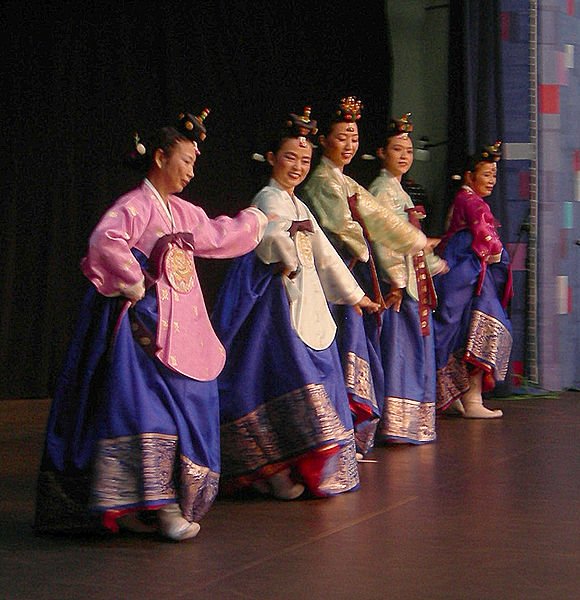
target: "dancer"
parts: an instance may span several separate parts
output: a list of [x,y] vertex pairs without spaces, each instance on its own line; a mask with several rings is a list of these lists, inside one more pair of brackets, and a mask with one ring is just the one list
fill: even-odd
[[451,408],[467,418],[497,418],[502,416],[502,410],[489,410],[483,404],[482,393],[493,389],[495,382],[504,380],[507,372],[512,344],[511,325],[506,309],[512,295],[511,272],[508,255],[497,233],[498,224],[484,198],[491,194],[496,182],[501,142],[496,142],[468,159],[462,186],[451,205],[448,228],[438,250],[449,266],[450,271],[435,280],[439,303],[434,318],[437,370],[437,407],[441,412]]
[[218,297],[212,316],[214,327],[226,346],[228,357],[225,368],[218,380],[220,397],[223,474],[224,492],[231,492],[250,486],[280,499],[291,500],[300,497],[305,489],[313,496],[329,496],[355,489],[359,486],[352,421],[334,337],[336,328],[327,302],[352,304],[358,310],[377,311],[379,306],[366,297],[306,207],[293,192],[309,172],[312,154],[312,137],[316,131],[316,122],[310,119],[310,108],[306,108],[302,117],[291,113],[270,145],[266,157],[271,169],[271,180],[254,198],[253,203],[271,218],[263,239],[255,251],[234,262]]
[[[431,249],[436,242],[427,239],[421,231],[399,217],[388,206],[381,206],[367,190],[343,172],[356,154],[359,144],[358,122],[361,116],[362,102],[355,97],[350,96],[342,99],[339,105],[332,113],[319,138],[323,153],[321,160],[304,185],[303,194],[306,202],[317,217],[321,226],[368,295],[384,309],[384,305],[370,241],[375,245],[383,245],[402,253],[415,254],[424,249]],[[372,447],[377,424],[382,413],[383,381],[381,358],[376,349],[382,323],[382,316],[366,317],[363,324],[349,307],[336,307],[334,314],[339,328],[338,341],[352,413],[354,418],[359,452],[363,455]]]
[[209,219],[202,209],[176,196],[194,177],[194,166],[200,152],[197,145],[206,137],[205,109],[199,117],[183,113],[174,124],[158,130],[147,142],[137,139],[131,162],[146,169],[147,176],[139,186],[118,199],[104,215],[90,236],[88,252],[82,262],[82,271],[92,285],[83,302],[81,314],[52,403],[38,483],[36,529],[43,532],[77,529],[100,525],[116,532],[119,527],[139,532],[155,531],[155,521],[162,536],[178,541],[194,537],[200,530],[198,522],[210,507],[217,492],[220,468],[218,399],[216,379],[225,361],[225,352],[210,325],[194,264],[194,257],[223,258],[242,255],[257,246],[268,219],[256,208],[245,209],[235,218]]
[[[431,276],[448,271],[445,261],[434,254],[421,251],[414,255],[397,253],[382,245],[373,245],[387,310],[383,314],[379,351],[384,373],[384,403],[376,440],[391,443],[405,443],[420,444],[434,441],[436,437],[435,420],[435,360],[431,313],[437,304]],[[413,143],[411,137],[413,126],[408,112],[399,119],[391,119],[387,127],[385,144],[376,151],[382,167],[378,177],[371,183],[369,190],[381,205],[388,207],[419,229],[425,213],[423,206],[415,206],[409,195],[402,188],[401,179],[411,168],[413,161]]]

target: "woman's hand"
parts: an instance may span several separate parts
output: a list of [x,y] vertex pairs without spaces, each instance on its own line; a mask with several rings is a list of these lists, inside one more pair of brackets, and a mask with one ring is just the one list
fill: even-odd
[[400,311],[404,290],[403,288],[392,288],[390,292],[385,299],[385,308],[393,308],[396,312]]
[[145,295],[146,289],[145,290],[144,279],[130,286],[126,287],[123,291],[123,295],[131,302],[131,306],[134,306],[138,301],[142,300]]
[[485,261],[486,263],[491,264],[499,263],[501,260],[502,253],[501,252],[499,253],[494,255],[490,255],[486,256]]
[[377,303],[374,302],[369,298],[365,295],[360,301],[353,306],[358,315],[362,315],[364,311],[371,314],[375,313],[381,309],[381,306]]
[[427,242],[424,248],[423,249],[426,254],[431,253],[432,253],[437,245],[441,242],[441,238],[435,238],[428,237]]

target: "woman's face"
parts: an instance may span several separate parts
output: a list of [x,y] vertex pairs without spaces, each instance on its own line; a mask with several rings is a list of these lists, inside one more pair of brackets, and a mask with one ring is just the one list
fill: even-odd
[[272,168],[272,176],[284,190],[291,194],[293,193],[295,187],[304,181],[310,169],[312,156],[312,145],[308,142],[301,142],[299,138],[289,138],[283,141],[276,153],[268,152],[267,159]]
[[359,137],[357,123],[352,123],[340,122],[332,125],[331,129],[327,136],[320,136],[320,143],[323,148],[323,154],[342,170],[344,166],[349,164],[359,148]]
[[465,178],[466,182],[473,190],[476,194],[483,198],[488,196],[491,194],[496,183],[497,175],[497,163],[493,162],[479,162],[473,171],[467,171]]
[[155,163],[158,168],[158,174],[161,179],[164,192],[172,194],[180,192],[187,186],[194,175],[193,168],[199,153],[196,143],[188,140],[179,140],[167,153],[162,150],[158,150],[155,159]]
[[399,136],[390,137],[385,147],[379,149],[377,153],[383,168],[387,169],[392,174],[400,180],[402,175],[408,172],[412,165],[413,161],[413,144],[411,138],[407,135],[403,136]]

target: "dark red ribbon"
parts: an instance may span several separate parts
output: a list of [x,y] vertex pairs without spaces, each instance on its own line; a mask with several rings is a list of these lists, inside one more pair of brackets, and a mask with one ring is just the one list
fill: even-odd
[[[376,314],[377,324],[380,329],[382,321],[380,315],[382,311],[386,308],[384,299],[381,292],[379,280],[372,252],[372,248],[370,242],[370,236],[363,219],[359,214],[357,205],[358,199],[358,194],[355,193],[347,198],[352,217],[361,226],[369,254],[369,268],[370,270],[374,297],[374,301],[380,305],[381,309]],[[357,261],[351,262],[351,268],[353,268]]]
[[305,220],[300,220],[292,221],[291,225],[288,231],[291,237],[294,237],[298,231],[305,231],[313,233],[314,229],[311,221],[307,219]]
[[[430,335],[429,318],[429,314],[436,306],[436,295],[431,275],[426,265],[426,256],[424,250],[413,256],[413,264],[417,282],[419,319],[422,337]],[[420,218],[425,216],[425,210],[423,206],[419,205],[404,209],[406,210],[410,224],[421,230]]]

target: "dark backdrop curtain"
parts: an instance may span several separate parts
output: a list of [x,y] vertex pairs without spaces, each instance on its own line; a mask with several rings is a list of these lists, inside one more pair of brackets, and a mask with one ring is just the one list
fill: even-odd
[[[78,305],[87,285],[78,268],[89,234],[108,204],[138,181],[122,167],[121,159],[135,130],[172,119],[182,108],[198,112],[206,105],[213,110],[207,120],[209,134],[198,164],[196,179],[183,196],[203,205],[210,215],[233,214],[246,205],[265,180],[265,171],[249,157],[260,150],[264,134],[286,113],[312,104],[314,118],[320,117],[341,95],[361,95],[366,105],[364,127],[373,128],[388,114],[390,65],[382,0],[364,1],[364,11],[354,5],[346,12],[340,2],[291,0],[285,2],[216,0],[211,2],[110,3],[41,3],[34,6],[12,0],[1,4],[3,31],[2,80],[5,126],[2,218],[0,346],[1,398],[49,396],[75,322]],[[210,305],[227,267],[221,261],[200,262],[201,276]]]
[[[501,82],[500,11],[500,0],[451,0],[450,5],[449,50],[449,67],[448,138],[449,142],[448,161],[450,174],[461,174],[467,156],[482,146],[493,143],[503,137]],[[502,221],[507,215],[498,201],[501,196],[502,183],[500,179],[490,202],[495,215]],[[448,201],[452,200],[454,185],[450,182]]]
[[[449,148],[448,157],[449,173],[462,175],[466,157],[486,145],[502,140],[504,135],[500,30],[500,0],[451,0],[450,5],[449,65],[449,112],[448,129]],[[499,231],[504,243],[510,241],[505,238],[510,228],[510,217],[509,206],[506,200],[506,177],[502,177],[500,164],[498,182],[492,195],[487,199],[494,214],[503,226]],[[497,385],[494,394],[499,395],[509,393],[509,375],[505,382]],[[451,202],[458,185],[449,178],[448,207]]]

